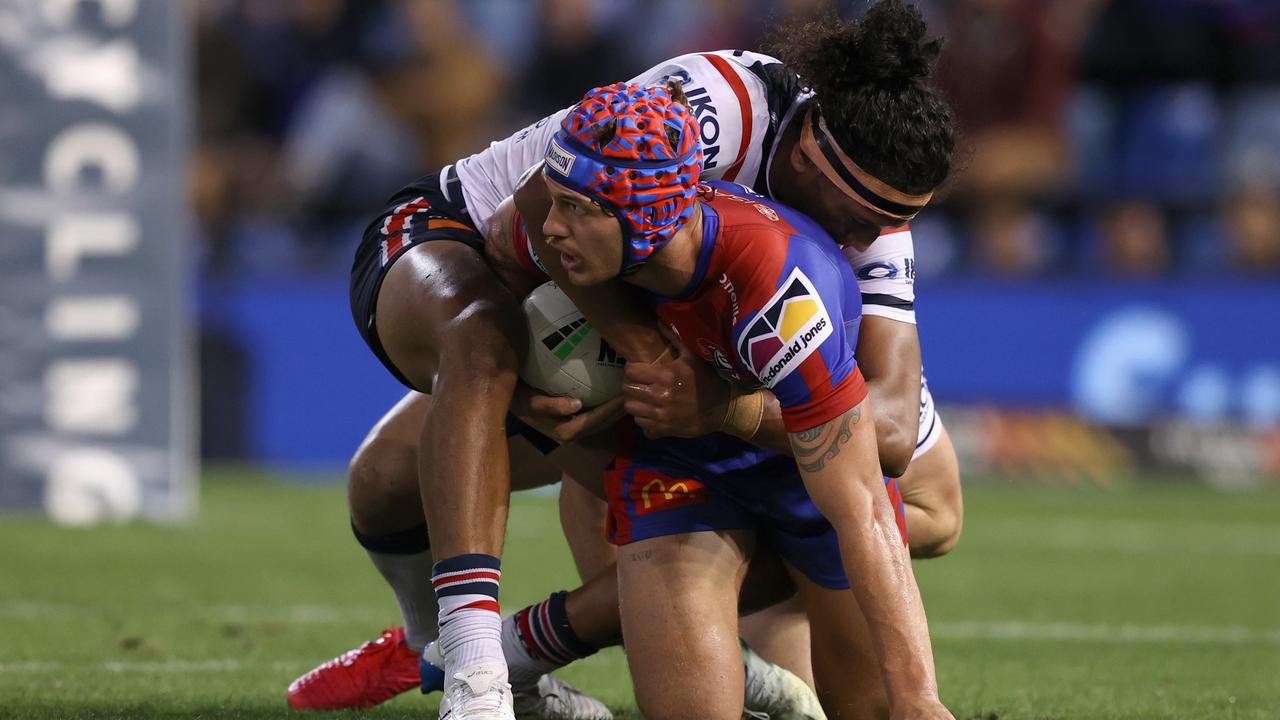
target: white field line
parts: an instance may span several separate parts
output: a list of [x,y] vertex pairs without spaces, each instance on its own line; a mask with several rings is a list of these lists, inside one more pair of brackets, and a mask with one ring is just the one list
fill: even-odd
[[[318,664],[321,660],[315,659],[276,660],[268,663],[246,662],[230,658],[194,660],[171,659],[160,661],[104,661],[89,665],[91,669],[120,674],[132,674],[235,672],[244,669],[258,669],[265,665],[275,672],[303,672]],[[69,663],[53,660],[0,662],[0,676],[8,674],[34,674],[58,672],[68,669],[83,671],[88,668],[78,663]]]
[[241,668],[242,663],[234,659],[217,659],[195,660],[170,659],[161,661],[106,661],[101,664],[102,669],[108,672],[115,673],[198,673],[235,671]]
[[975,531],[1001,538],[1016,537],[1019,544],[1034,547],[1046,547],[1065,550],[1103,550],[1111,554],[1182,553],[1196,555],[1213,555],[1280,556],[1280,526],[1251,525],[1229,526],[1191,523],[1175,529],[1168,525],[1133,521],[1088,521],[1081,519],[1059,519],[1046,521],[995,520],[975,527]]
[[331,624],[347,621],[362,621],[383,619],[392,620],[397,616],[393,605],[375,607],[371,606],[344,607],[310,604],[303,604],[287,606],[260,606],[227,604],[210,606],[199,611],[200,616],[213,620],[232,622],[265,622],[274,621],[292,624]]
[[1171,625],[1152,626],[1088,624],[1055,622],[1046,623],[1013,621],[970,622],[942,622],[931,624],[931,635],[938,638],[953,639],[1036,640],[1086,642],[1099,642],[1121,644],[1155,644],[1280,645],[1280,630],[1263,630],[1235,626],[1215,627]]
[[57,661],[17,661],[13,662],[0,662],[0,675],[8,674],[56,672],[62,668],[62,663]]
[[22,620],[44,620],[62,617],[68,617],[76,613],[76,608],[70,605],[49,603],[33,603],[21,601],[0,602],[0,618],[10,618]]
[[[335,624],[343,622],[393,621],[397,617],[394,605],[385,606],[333,606],[310,604],[303,604],[287,606],[261,606],[228,604],[207,606],[196,609],[193,614],[198,618],[218,622],[275,622],[291,624]],[[95,607],[50,603],[40,604],[21,601],[0,602],[0,619],[29,620],[54,620],[81,617],[100,611]]]
[[[1280,646],[1280,630],[1261,630],[1235,626],[1209,627],[1173,625],[1149,626],[1127,625],[1099,625],[1055,622],[1043,623],[1012,621],[985,622],[963,621],[935,623],[931,629],[933,637],[954,640],[1039,640],[1073,642],[1096,642],[1118,644],[1151,644],[1266,645]],[[232,658],[198,660],[174,659],[155,661],[110,660],[93,664],[94,669],[117,674],[143,674],[233,672],[267,666],[274,672],[301,672],[320,662],[323,658],[277,660],[266,662],[249,662]],[[65,669],[85,670],[84,665],[54,660],[0,661],[0,676],[59,672]]]

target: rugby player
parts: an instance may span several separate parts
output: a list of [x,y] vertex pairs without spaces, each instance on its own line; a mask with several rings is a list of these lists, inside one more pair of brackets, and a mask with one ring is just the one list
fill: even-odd
[[[591,91],[565,120],[549,144],[542,174],[553,202],[542,229],[573,286],[595,286],[618,277],[647,291],[659,317],[703,359],[734,383],[773,391],[794,459],[727,436],[647,441],[642,437],[607,472],[611,541],[626,548],[618,563],[623,635],[640,708],[645,717],[737,720],[743,712],[738,631],[739,590],[755,540],[771,545],[792,572],[814,629],[815,673],[827,707],[837,717],[951,718],[938,699],[927,627],[906,544],[905,518],[896,510],[878,462],[872,406],[852,348],[860,322],[861,300],[854,275],[831,238],[809,218],[728,182],[697,185],[701,159],[694,118],[663,89],[620,83]],[[866,199],[880,209],[922,208],[928,197],[881,189]],[[762,406],[750,420],[752,440],[762,420]]]
[[[405,189],[367,233],[353,272],[353,313],[370,346],[394,374],[413,388],[434,391],[434,401],[413,392],[376,427],[353,460],[350,481],[353,528],[396,593],[409,632],[395,631],[308,676],[291,689],[290,702],[300,707],[371,705],[417,684],[412,665],[417,649],[434,636],[436,615],[453,612],[455,600],[438,609],[428,577],[434,557],[445,573],[473,570],[486,577],[485,596],[496,594],[496,560],[504,524],[509,473],[501,429],[524,340],[512,323],[514,299],[484,261],[480,228],[488,229],[497,201],[513,190],[519,172],[535,162],[565,111]],[[793,36],[794,60],[828,104],[827,123],[859,162],[880,171],[904,158],[901,173],[920,173],[919,183],[936,184],[950,163],[950,120],[944,105],[926,82],[928,58],[897,58],[885,48],[928,50],[918,14],[897,2],[883,2],[862,22],[805,28]],[[683,80],[702,127],[708,177],[734,177],[773,194],[786,194],[853,248],[864,250],[876,233],[843,218],[860,210],[823,174],[792,169],[802,120],[817,103],[792,70],[767,56],[727,52],[686,56],[658,66],[640,78],[655,83],[671,75]],[[919,382],[918,347],[910,313],[910,236],[905,230],[881,237],[872,252],[894,240],[902,245],[861,265],[870,269],[863,282],[893,283],[896,293],[870,292],[868,314],[882,300],[884,323],[864,322],[859,354],[879,408],[876,421],[883,466],[892,473],[901,472],[918,440],[928,451],[904,478],[905,487],[924,491],[908,499],[908,517],[922,554],[944,552],[959,532],[959,493],[952,452]],[[575,408],[569,400],[534,397],[522,406],[560,419],[547,432],[560,441],[608,423],[611,408],[564,418]],[[496,618],[482,617],[483,605],[464,610],[475,630],[447,636],[473,658],[495,660]],[[522,469],[543,468],[529,444],[517,433],[510,446]],[[904,134],[885,133],[873,114],[911,118]],[[887,77],[844,72],[844,67],[867,68],[882,61],[894,66]],[[428,499],[430,546],[416,496]],[[458,556],[484,556],[478,568],[457,566]],[[928,464],[936,469],[911,483],[914,468]],[[881,362],[862,357],[882,348]],[[929,413],[917,412],[917,397]],[[883,35],[875,49],[867,41]],[[933,454],[944,461],[924,463]]]

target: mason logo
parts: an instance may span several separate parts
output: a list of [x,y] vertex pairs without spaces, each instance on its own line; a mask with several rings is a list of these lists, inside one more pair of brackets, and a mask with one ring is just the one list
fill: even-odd
[[831,335],[834,328],[820,297],[810,281],[797,267],[758,314],[748,322],[746,331],[742,334],[737,348],[740,358],[750,367],[765,387],[772,388],[795,369]]
[[576,159],[576,156],[562,148],[554,138],[549,143],[545,158],[548,165],[564,176],[569,176],[574,163]]

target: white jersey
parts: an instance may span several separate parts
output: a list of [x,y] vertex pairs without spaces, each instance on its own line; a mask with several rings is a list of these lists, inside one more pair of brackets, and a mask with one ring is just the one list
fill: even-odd
[[[679,80],[699,127],[703,158],[702,179],[734,181],[770,198],[775,197],[767,179],[779,139],[813,95],[794,72],[774,57],[745,51],[719,51],[683,55],[660,63],[629,81],[650,86]],[[541,161],[550,140],[571,108],[565,108],[462,160],[454,165],[472,221],[483,233],[498,205],[513,193],[524,173]],[[862,297],[863,313],[914,324],[914,254],[910,230],[905,227],[884,231],[865,253],[849,249],[844,252],[856,273]],[[927,387],[922,387],[921,443],[925,443],[937,422]]]
[[[659,85],[671,79],[681,82],[691,110],[699,123],[703,160],[702,179],[736,181],[766,195],[765,170],[772,155],[776,138],[799,106],[813,94],[802,87],[798,77],[773,57],[742,51],[687,54],[661,63],[629,81],[646,85]],[[571,108],[565,108],[458,162],[455,166],[472,220],[483,230],[501,201],[512,194],[523,172],[542,160],[548,143]]]

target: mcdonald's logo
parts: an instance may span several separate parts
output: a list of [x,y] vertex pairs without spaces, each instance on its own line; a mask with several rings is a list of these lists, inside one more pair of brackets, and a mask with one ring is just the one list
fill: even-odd
[[636,515],[646,515],[703,502],[707,499],[706,487],[700,482],[693,479],[676,479],[650,471],[635,470],[630,494],[635,508]]

